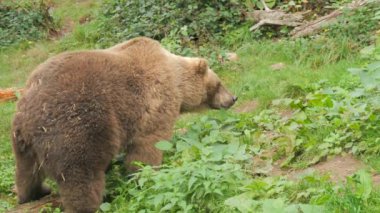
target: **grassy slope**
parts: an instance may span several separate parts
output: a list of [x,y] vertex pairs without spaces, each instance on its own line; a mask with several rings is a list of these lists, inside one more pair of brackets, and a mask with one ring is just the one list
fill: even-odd
[[[227,80],[232,81],[231,88],[239,95],[241,102],[245,100],[257,99],[264,108],[272,99],[279,98],[287,92],[287,88],[291,85],[298,86],[305,88],[310,84],[325,79],[335,83],[345,78],[349,77],[346,72],[347,67],[357,66],[361,60],[344,60],[331,64],[324,64],[314,68],[307,62],[297,63],[299,59],[288,53],[286,47],[290,46],[286,41],[278,43],[274,43],[271,41],[259,42],[252,44],[246,44],[238,50],[241,61],[241,70],[237,70],[232,74],[227,70],[223,70],[222,74]],[[284,63],[286,68],[276,71],[271,69],[271,65],[276,63]]]
[[[305,87],[311,83],[324,79],[335,82],[349,78],[346,69],[360,65],[361,61],[358,57],[354,58],[343,59],[336,63],[328,63],[330,59],[334,57],[330,52],[315,53],[306,59],[302,51],[306,52],[310,49],[302,49],[302,44],[295,44],[284,41],[275,43],[271,41],[264,42],[253,42],[245,44],[236,51],[240,57],[239,62],[227,65],[216,70],[236,95],[240,96],[239,105],[249,100],[258,100],[261,109],[266,108],[272,99],[281,97],[286,93],[289,85],[296,85]],[[89,1],[78,2],[73,0],[56,1],[55,17],[60,20],[62,25],[70,21],[74,23],[74,32],[59,40],[41,41],[30,44],[29,48],[24,49],[12,48],[0,52],[0,88],[13,87],[22,87],[30,71],[37,65],[52,55],[67,49],[77,49],[89,47],[94,45],[79,42],[86,36],[86,30],[95,27],[91,24],[82,26],[77,23],[82,16],[90,14],[98,5]],[[14,161],[11,151],[10,136],[10,125],[15,105],[14,103],[1,103],[0,108],[0,170],[0,211],[6,209],[15,204],[15,196],[11,191],[13,184]],[[195,119],[200,116],[184,115],[178,123],[178,127],[191,120]],[[281,71],[272,71],[269,65],[281,62],[287,66]],[[210,115],[232,113],[224,111],[204,112]]]

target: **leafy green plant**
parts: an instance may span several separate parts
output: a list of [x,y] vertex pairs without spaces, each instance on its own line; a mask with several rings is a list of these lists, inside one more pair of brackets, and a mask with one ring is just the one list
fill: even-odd
[[[380,66],[378,62],[374,62],[363,69],[350,69],[350,72],[360,77],[361,84],[356,86],[352,89],[346,89],[339,87],[333,87],[329,88],[324,86],[318,85],[314,87],[315,91],[300,99],[284,99],[273,102],[276,105],[283,105],[289,107],[293,110],[293,116],[288,119],[280,119],[280,122],[275,122],[275,126],[271,128],[263,127],[269,131],[274,131],[281,136],[275,140],[287,140],[290,145],[287,150],[287,159],[283,164],[283,166],[287,165],[297,159],[307,162],[306,166],[317,162],[321,159],[329,155],[339,154],[346,151],[356,154],[367,152],[378,153],[378,147],[379,137],[373,134],[379,131],[376,124],[380,122],[379,109],[379,74]],[[262,115],[258,120],[262,123]],[[273,124],[273,120],[268,122]]]
[[297,11],[304,11],[309,10],[314,14],[322,15],[328,12],[332,9],[337,7],[343,4],[348,2],[350,0],[281,0],[280,3],[280,8],[286,11],[294,12]]
[[14,43],[33,41],[39,39],[46,38],[49,33],[55,30],[56,26],[53,19],[49,13],[49,8],[46,3],[42,0],[27,1],[25,0],[16,2],[8,0],[0,2],[0,47],[8,46]]
[[[249,11],[250,8],[251,9],[264,9],[264,6],[261,0],[246,0],[245,3],[245,4]],[[264,1],[266,5],[270,8],[273,8],[276,4],[277,1],[278,3],[278,0],[267,0],[265,1]]]
[[349,39],[354,41],[362,46],[366,46],[374,42],[375,38],[371,35],[375,30],[379,29],[379,18],[380,4],[377,0],[365,6],[353,11],[348,10],[344,12],[342,16],[338,17],[338,21],[334,24],[327,27],[324,34],[330,37],[344,36]]
[[281,178],[274,178],[270,177],[262,178],[257,178],[243,187],[243,193],[227,199],[224,203],[231,208],[240,212],[308,212],[365,212],[379,209],[378,204],[379,193],[373,190],[372,180],[369,173],[362,170],[347,178],[347,184],[343,185],[335,185],[326,178],[314,174],[310,174],[302,177],[296,181],[292,181]]
[[241,11],[244,7],[235,1],[224,0],[204,1],[189,2],[183,0],[169,1],[156,1],[148,0],[140,1],[136,0],[132,1],[120,0],[109,0],[104,3],[102,12],[103,16],[101,26],[98,32],[103,35],[99,42],[106,44],[139,36],[148,36],[160,40],[170,35],[172,37],[181,41],[181,43],[198,40],[208,40],[222,35],[226,32],[242,22]]
[[144,167],[141,172],[125,183],[121,183],[116,190],[118,194],[112,202],[111,208],[107,208],[112,212],[122,212],[129,211],[136,212],[144,210],[147,211],[169,211],[196,212],[208,210],[220,212],[224,208],[222,204],[225,197],[232,196],[239,192],[239,188],[248,180],[248,176],[244,173],[240,165],[230,163],[220,164],[216,164],[210,161],[198,160],[199,161],[187,162],[179,166],[164,166],[158,171],[148,166]]
[[0,186],[0,211],[4,212],[12,208],[12,207],[16,202],[14,195],[12,191],[12,187],[14,186],[14,160],[12,154],[11,148],[10,137],[11,128],[10,126],[11,122],[11,118],[15,111],[15,107],[14,103],[0,103],[0,145],[1,143],[0,152]]

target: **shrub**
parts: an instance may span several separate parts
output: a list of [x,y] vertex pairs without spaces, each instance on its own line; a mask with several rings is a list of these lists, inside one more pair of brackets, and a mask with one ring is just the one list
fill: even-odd
[[340,37],[344,36],[363,46],[367,45],[375,40],[371,38],[371,34],[377,29],[379,29],[379,22],[380,18],[379,14],[380,8],[380,3],[375,1],[367,6],[358,9],[354,11],[347,11],[340,17],[338,19],[337,23],[332,25],[327,28],[325,34],[330,37],[334,38],[340,36]]
[[41,0],[25,1],[8,1],[10,0],[0,2],[0,46],[6,46],[24,41],[37,40],[46,37],[50,31],[54,31],[55,25],[53,19],[49,13],[49,8],[45,1]]
[[100,29],[101,37],[100,43],[108,44],[138,36],[146,36],[160,40],[169,35],[184,42],[192,40],[208,40],[212,38],[220,36],[237,25],[241,24],[243,20],[241,16],[244,5],[232,0],[193,1],[180,0],[170,1],[136,0],[109,0],[104,3],[102,12],[103,18],[103,22]]

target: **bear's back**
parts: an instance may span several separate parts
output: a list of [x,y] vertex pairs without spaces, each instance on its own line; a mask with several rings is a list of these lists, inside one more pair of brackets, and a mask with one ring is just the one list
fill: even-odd
[[[33,136],[40,135],[33,128],[51,129],[51,138],[44,136],[45,140],[52,139],[56,134],[60,134],[64,131],[70,131],[76,128],[83,130],[90,123],[100,122],[110,116],[116,117],[118,121],[123,127],[126,134],[123,138],[133,135],[136,127],[144,126],[146,122],[154,117],[153,113],[158,110],[167,110],[165,106],[170,105],[170,111],[173,111],[174,105],[178,105],[174,86],[173,75],[165,61],[165,55],[159,52],[155,54],[146,47],[133,47],[133,51],[123,52],[105,50],[85,51],[64,53],[54,57],[37,67],[28,80],[25,92],[18,104],[18,111],[23,114],[24,125]],[[140,51],[137,55],[136,51]]]

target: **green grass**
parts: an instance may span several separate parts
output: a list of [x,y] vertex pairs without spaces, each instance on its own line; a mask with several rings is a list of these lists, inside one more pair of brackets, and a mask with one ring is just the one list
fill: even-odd
[[[274,43],[271,41],[265,41],[261,42],[255,42],[252,44],[246,44],[237,50],[240,60],[237,66],[232,65],[232,70],[223,67],[220,73],[230,86],[231,90],[235,92],[239,97],[239,103],[249,100],[259,100],[260,106],[265,107],[274,99],[282,97],[287,93],[289,86],[298,86],[305,89],[311,84],[323,80],[327,80],[334,84],[339,82],[348,80],[351,78],[347,73],[347,68],[359,66],[363,62],[358,58],[354,59],[352,55],[345,59],[340,60],[334,63],[330,63],[330,57],[316,53],[308,58],[302,58],[300,53],[296,52],[298,47],[294,47],[294,42],[284,41]],[[270,66],[277,63],[285,63],[285,68],[281,70],[273,70]],[[315,61],[321,61],[321,65],[315,66]],[[327,54],[338,54],[333,50]],[[304,45],[309,45],[314,41],[309,41]]]
[[32,70],[39,64],[46,60],[50,55],[51,57],[50,51],[54,46],[54,42],[40,41],[36,43],[30,42],[30,46],[26,49],[22,48],[9,48],[0,50],[0,65],[1,69],[0,82],[0,88],[15,87],[22,87],[25,83],[27,77]]
[[94,1],[90,0],[79,1],[75,0],[67,0],[63,1],[57,0],[53,0],[54,7],[52,16],[62,25],[66,24],[70,21],[74,22],[75,25],[79,24],[80,19],[84,17],[89,17],[90,19],[94,19],[96,15],[95,13],[100,4],[101,1],[97,0]]
[[100,1],[82,1],[70,0],[60,1],[56,0],[51,2],[54,5],[52,15],[53,17],[67,32],[59,37],[51,37],[47,40],[32,42],[34,41],[25,42],[19,45],[0,50],[0,88],[15,87],[22,87],[25,83],[26,79],[29,74],[36,66],[44,61],[51,56],[66,50],[72,50],[89,48],[93,48],[94,44],[88,41],[88,37],[87,32],[94,32],[97,25],[97,23],[81,24],[79,22],[82,17],[88,17],[93,20],[97,13],[97,9],[100,5]]
[[14,184],[14,159],[12,153],[12,147],[10,138],[11,136],[11,122],[13,114],[15,111],[15,103],[0,103],[0,163],[0,207],[0,211],[3,211],[8,208],[13,206],[16,200],[15,195],[11,192]]

